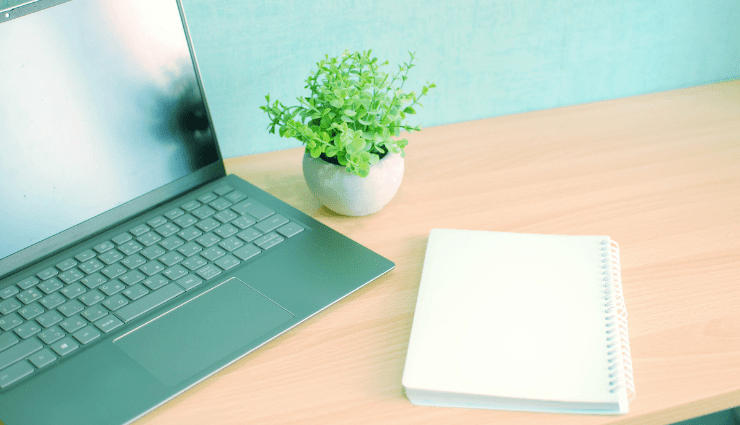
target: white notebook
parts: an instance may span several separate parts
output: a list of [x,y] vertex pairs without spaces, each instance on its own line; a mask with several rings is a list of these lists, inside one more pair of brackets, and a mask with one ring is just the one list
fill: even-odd
[[628,402],[635,396],[629,348],[625,306],[622,294],[618,245],[605,236],[560,236],[463,230],[435,229],[430,232],[402,382],[407,396],[413,404],[423,405],[592,414],[620,414],[628,412]]

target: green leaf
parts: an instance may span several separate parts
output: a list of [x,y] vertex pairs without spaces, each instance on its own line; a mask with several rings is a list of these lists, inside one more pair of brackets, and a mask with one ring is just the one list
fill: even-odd
[[407,114],[416,114],[416,112],[413,108],[409,106],[404,109],[403,112]]
[[344,101],[341,99],[335,99],[330,102],[330,103],[333,107],[337,108],[341,108],[344,104]]
[[354,117],[357,114],[356,111],[349,109],[347,109],[343,111],[344,115],[346,115],[350,117]]

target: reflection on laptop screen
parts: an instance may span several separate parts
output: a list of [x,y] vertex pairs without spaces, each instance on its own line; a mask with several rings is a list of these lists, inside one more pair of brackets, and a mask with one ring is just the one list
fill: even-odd
[[[0,25],[0,149],[0,236],[0,259],[219,160],[215,141],[197,83],[175,1],[128,0],[102,1],[78,0],[49,8],[24,18]],[[126,19],[133,14],[143,15],[143,19]]]

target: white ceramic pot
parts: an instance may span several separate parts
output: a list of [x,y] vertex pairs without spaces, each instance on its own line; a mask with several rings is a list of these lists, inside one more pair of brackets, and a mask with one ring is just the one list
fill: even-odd
[[392,153],[387,155],[371,167],[369,175],[363,178],[346,171],[345,167],[329,163],[319,158],[312,158],[309,154],[304,154],[303,163],[303,171],[304,177],[310,190],[326,207],[340,214],[351,216],[365,216],[376,212],[383,208],[395,195],[401,183],[404,171],[404,158],[397,154]]

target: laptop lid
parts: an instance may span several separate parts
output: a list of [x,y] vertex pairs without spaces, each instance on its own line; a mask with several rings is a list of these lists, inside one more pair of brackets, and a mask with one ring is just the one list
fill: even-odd
[[[202,184],[226,174],[197,69],[195,56],[190,46],[180,3],[166,0],[74,0],[38,0],[0,12],[0,198],[0,279],[80,240]],[[126,19],[134,13],[138,19]]]

